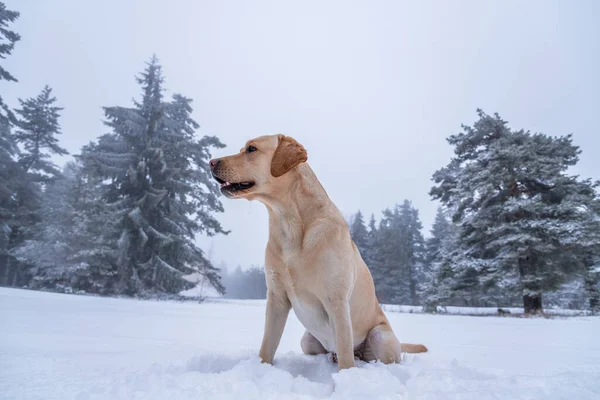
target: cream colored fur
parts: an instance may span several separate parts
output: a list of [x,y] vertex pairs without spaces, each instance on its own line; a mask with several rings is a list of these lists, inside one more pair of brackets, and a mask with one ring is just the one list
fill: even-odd
[[265,258],[265,268],[268,291],[264,335],[259,355],[264,362],[271,363],[275,354],[291,307],[306,330],[301,340],[301,348],[306,354],[334,353],[340,369],[354,366],[355,356],[367,361],[376,360],[386,363],[401,362],[401,352],[423,352],[428,350],[422,345],[400,344],[377,301],[372,277],[350,235],[346,222],[341,213],[331,200],[308,164],[306,150],[293,139],[282,135],[260,137],[248,142],[238,154],[220,159],[212,171],[214,176],[229,183],[251,182],[255,185],[249,189],[230,192],[226,187],[223,191],[229,198],[243,198],[259,201],[266,205],[269,216],[269,236]]

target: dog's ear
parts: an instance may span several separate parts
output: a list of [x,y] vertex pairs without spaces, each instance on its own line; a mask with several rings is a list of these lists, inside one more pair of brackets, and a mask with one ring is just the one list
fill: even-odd
[[307,153],[302,145],[292,138],[284,135],[279,135],[279,142],[272,159],[271,168],[271,174],[275,177],[280,177],[301,163],[307,161]]

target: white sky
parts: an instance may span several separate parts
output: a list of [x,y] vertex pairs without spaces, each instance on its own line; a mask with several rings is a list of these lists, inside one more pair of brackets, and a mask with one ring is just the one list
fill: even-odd
[[[52,86],[61,106],[65,107],[61,121],[63,129],[62,144],[72,153],[107,130],[102,123],[102,106],[127,105],[141,92],[134,78],[154,52],[159,57],[166,75],[166,88],[194,99],[194,117],[202,126],[198,133],[218,136],[228,147],[215,153],[215,157],[238,151],[246,140],[263,134],[284,133],[295,137],[308,148],[309,162],[333,200],[346,216],[360,209],[368,216],[407,198],[419,209],[427,232],[437,207],[428,197],[432,173],[448,163],[451,151],[444,138],[460,131],[460,123],[473,124],[478,106],[488,113],[498,112],[513,127],[555,135],[572,134],[584,153],[575,172],[584,177],[600,178],[598,117],[600,113],[600,2],[595,0],[559,1],[309,1],[295,2],[275,1],[53,0],[4,0],[8,8],[22,12],[14,28],[22,37],[11,56],[1,64],[20,80],[16,83],[0,83],[0,91],[9,105],[16,106],[16,99],[36,96],[46,83]],[[262,264],[267,235],[267,214],[262,204],[223,199],[226,212],[219,217],[230,236],[199,240],[216,264],[223,260],[230,266]]]

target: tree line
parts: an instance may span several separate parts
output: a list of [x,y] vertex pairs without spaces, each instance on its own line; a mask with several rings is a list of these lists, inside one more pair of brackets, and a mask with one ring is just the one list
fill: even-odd
[[223,286],[225,287],[225,293],[223,297],[233,299],[266,299],[267,290],[265,274],[263,266],[258,266],[254,265],[243,270],[240,265],[232,271],[227,272],[226,268],[221,268]]
[[[40,289],[140,296],[176,294],[195,285],[198,275],[223,294],[225,281],[232,297],[253,297],[267,290],[258,268],[221,275],[195,243],[195,235],[227,234],[214,216],[223,211],[218,186],[211,178],[207,164],[213,149],[225,146],[214,136],[197,137],[198,123],[192,119],[192,100],[178,93],[167,98],[161,65],[154,56],[139,77],[140,95],[131,105],[103,107],[107,133],[86,145],[61,169],[51,159],[69,154],[59,143],[61,111],[49,85],[36,96],[22,100],[14,110],[0,98],[0,284]],[[386,303],[422,305],[430,311],[446,305],[489,306],[522,305],[527,313],[541,312],[544,303],[600,311],[600,212],[599,183],[569,174],[581,154],[570,135],[559,137],[510,128],[498,115],[488,115],[478,109],[478,120],[447,139],[455,153],[449,163],[433,174],[430,196],[441,204],[429,236],[425,239],[418,211],[408,199],[384,211],[378,220],[372,214],[368,222],[360,211],[349,221],[350,231],[375,280],[378,299]],[[20,16],[0,2],[0,60],[8,57],[21,37],[9,27]],[[18,79],[0,65],[0,81],[15,84]]]
[[[38,96],[19,101],[19,107],[13,110],[0,99],[0,280],[4,285],[68,291],[82,291],[107,295],[120,294],[141,296],[178,293],[195,285],[190,276],[202,276],[220,292],[224,291],[218,270],[206,258],[195,242],[195,234],[226,234],[214,214],[223,211],[217,184],[212,180],[207,166],[212,149],[225,146],[214,136],[195,137],[199,125],[191,118],[192,100],[180,94],[165,97],[164,79],[158,59],[154,56],[137,79],[142,94],[129,106],[104,107],[104,119],[108,132],[85,146],[61,169],[51,161],[52,156],[69,154],[59,143],[61,110],[49,86],[44,87]],[[8,28],[19,16],[18,12],[8,10],[0,1],[1,57],[9,56],[20,36]],[[14,76],[0,66],[0,80],[18,82]]]
[[569,168],[576,164],[581,150],[573,144],[571,135],[557,137],[521,130],[513,130],[497,115],[490,116],[478,109],[478,120],[471,126],[463,126],[463,131],[448,138],[449,144],[454,147],[454,156],[449,164],[434,173],[430,196],[441,203],[428,239],[424,240],[417,210],[408,201],[384,211],[378,225],[372,215],[367,228],[360,210],[350,221],[351,234],[374,278],[379,301],[401,304],[424,305],[427,310],[436,310],[438,306],[523,306],[526,313],[540,313],[543,309],[543,297],[562,307],[586,307],[595,312],[600,311],[600,199],[597,190],[600,183],[569,174]]

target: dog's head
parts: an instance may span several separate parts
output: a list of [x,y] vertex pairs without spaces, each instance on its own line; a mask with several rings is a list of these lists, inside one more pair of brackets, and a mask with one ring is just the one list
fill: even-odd
[[268,194],[274,191],[280,179],[302,162],[307,161],[307,153],[303,146],[291,137],[281,135],[264,136],[248,141],[238,154],[216,159],[210,161],[210,166],[213,177],[221,184],[221,193],[230,198],[246,198],[251,199],[257,195]]

